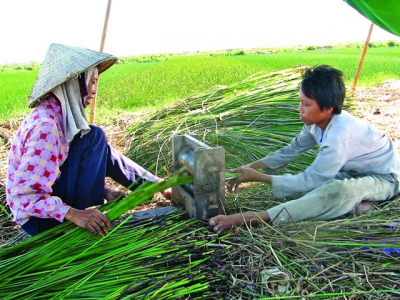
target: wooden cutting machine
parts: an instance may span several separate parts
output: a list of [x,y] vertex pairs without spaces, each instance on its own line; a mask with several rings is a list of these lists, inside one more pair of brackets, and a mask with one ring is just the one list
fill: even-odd
[[224,213],[225,205],[225,150],[221,147],[217,147],[213,148],[198,140],[195,136],[189,135],[175,135],[172,140],[173,164],[174,170],[178,170],[186,166],[186,172],[190,174],[194,177],[194,184],[172,187],[172,197],[175,203],[185,207],[190,217],[197,218],[203,220]]

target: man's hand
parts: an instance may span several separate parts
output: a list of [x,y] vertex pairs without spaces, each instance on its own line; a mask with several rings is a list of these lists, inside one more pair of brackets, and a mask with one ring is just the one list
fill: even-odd
[[242,166],[235,169],[231,169],[230,172],[234,173],[238,173],[239,174],[235,177],[227,181],[228,189],[229,193],[230,192],[236,193],[238,188],[241,183],[246,182],[262,182],[271,183],[271,178],[269,175],[263,174],[257,171],[250,167],[246,166]]
[[74,223],[79,227],[87,229],[95,235],[102,236],[106,235],[108,233],[108,229],[111,227],[111,223],[105,215],[96,209],[78,210],[71,207],[64,218]]
[[236,193],[238,188],[239,187],[241,183],[246,182],[252,181],[251,179],[253,176],[253,172],[259,173],[253,169],[246,166],[242,166],[235,169],[231,169],[230,172],[234,173],[238,173],[239,174],[235,177],[227,181],[228,189],[229,193],[230,192]]

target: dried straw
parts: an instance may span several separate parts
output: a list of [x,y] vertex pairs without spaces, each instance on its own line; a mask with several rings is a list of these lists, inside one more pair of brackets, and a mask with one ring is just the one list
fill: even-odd
[[[223,240],[224,244],[233,246],[219,251],[221,273],[230,279],[229,299],[261,299],[301,299],[312,298],[335,299],[397,299],[400,295],[399,279],[400,275],[400,221],[397,213],[400,209],[400,195],[389,202],[383,203],[375,210],[360,217],[346,216],[332,221],[306,221],[273,227],[265,223],[260,226],[252,228],[235,228],[236,235],[231,235]],[[260,197],[268,190],[263,184],[257,184],[247,189],[242,189],[235,195],[229,195],[227,201],[231,205],[227,208],[229,213],[250,210],[266,209],[277,204],[278,199],[268,199]]]

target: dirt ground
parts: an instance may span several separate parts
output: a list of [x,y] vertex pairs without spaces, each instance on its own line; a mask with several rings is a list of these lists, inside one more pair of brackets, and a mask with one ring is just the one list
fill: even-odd
[[[356,106],[355,114],[371,123],[376,127],[386,132],[393,140],[398,150],[400,150],[400,80],[390,80],[371,88],[362,88],[358,87],[352,97]],[[94,122],[105,130],[109,143],[115,148],[119,150],[123,153],[127,151],[128,147],[124,140],[124,135],[128,128],[140,117],[140,113],[125,113],[118,121],[110,125],[105,125],[98,122]],[[5,185],[5,181],[7,166],[7,158],[12,137],[25,116],[20,117],[4,122],[0,122],[0,185]],[[170,204],[160,195],[155,195],[155,201],[149,206],[141,208],[146,209],[163,206]],[[116,189],[123,189],[112,181],[106,181],[110,186]],[[2,199],[0,194],[0,200]]]
[[372,88],[367,89],[365,88],[357,88],[354,94],[354,99],[357,106],[356,115],[366,120],[378,128],[386,132],[391,137],[397,148],[400,152],[400,131],[399,133],[400,125],[400,80],[390,80]]

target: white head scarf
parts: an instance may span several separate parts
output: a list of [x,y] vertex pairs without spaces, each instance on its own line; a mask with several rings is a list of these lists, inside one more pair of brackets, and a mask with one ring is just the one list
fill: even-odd
[[[62,113],[63,119],[63,130],[66,137],[69,143],[72,141],[76,134],[81,133],[81,137],[82,136],[90,131],[90,128],[87,120],[86,113],[84,108],[80,90],[78,78],[74,77],[53,89],[52,92],[57,97],[61,104]],[[85,72],[85,77],[86,85],[87,87],[90,80],[94,70],[94,67]]]

